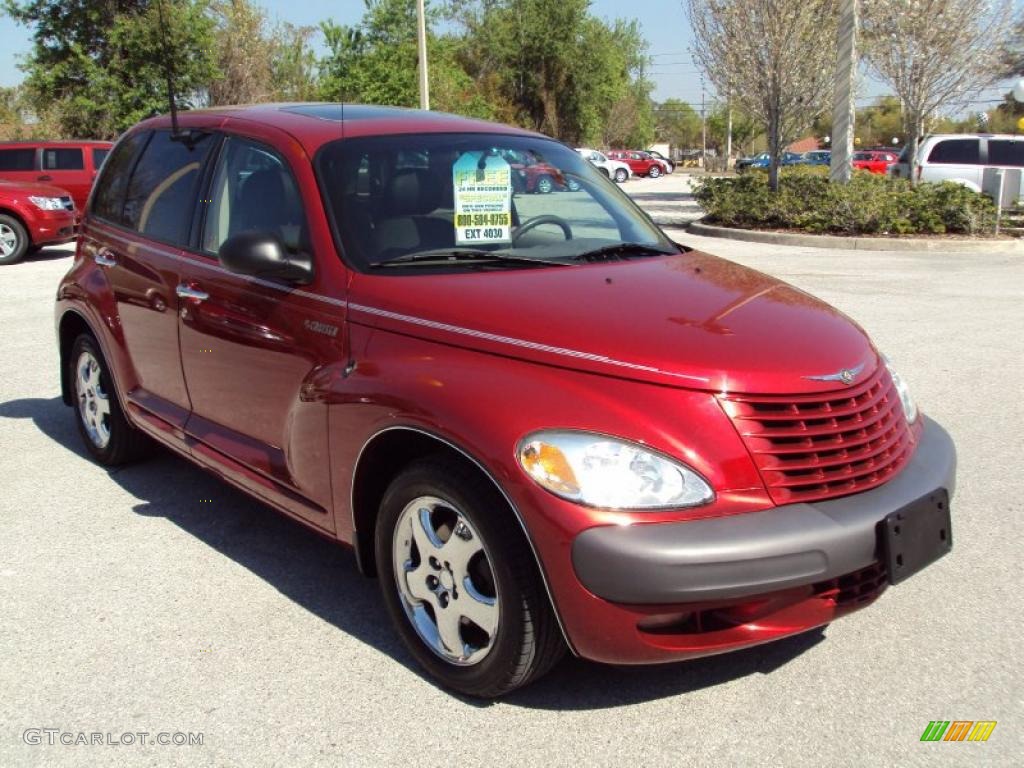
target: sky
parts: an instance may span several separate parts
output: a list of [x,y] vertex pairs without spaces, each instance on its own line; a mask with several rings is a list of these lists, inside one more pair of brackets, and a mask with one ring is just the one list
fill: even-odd
[[[648,42],[651,61],[649,75],[655,84],[654,99],[660,102],[668,98],[676,98],[690,103],[699,110],[702,93],[699,71],[690,58],[691,33],[681,0],[632,0],[628,3],[618,0],[592,0],[592,13],[603,18],[630,17],[625,11],[639,12],[637,19]],[[355,24],[361,18],[364,8],[363,0],[256,0],[267,9],[270,19],[313,26],[330,17],[341,24]],[[0,40],[4,41],[0,54],[0,86],[15,85],[21,81],[22,73],[17,68],[17,59],[31,48],[31,30],[17,25],[5,15],[0,15]],[[887,93],[887,89],[880,83],[864,77],[858,95],[858,105],[870,104],[877,96]],[[970,111],[989,108],[999,101],[1008,87],[992,89],[982,94],[981,101],[969,107]],[[715,97],[709,91],[706,96],[709,103]],[[1024,0],[1015,0],[1015,5],[1024,6]]]

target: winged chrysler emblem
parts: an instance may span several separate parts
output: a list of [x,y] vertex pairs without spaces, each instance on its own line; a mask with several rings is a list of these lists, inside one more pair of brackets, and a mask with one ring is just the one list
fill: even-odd
[[866,363],[862,363],[854,368],[844,368],[837,372],[829,374],[821,375],[804,376],[803,378],[810,380],[830,382],[832,381],[841,382],[847,385],[851,385],[865,368]]

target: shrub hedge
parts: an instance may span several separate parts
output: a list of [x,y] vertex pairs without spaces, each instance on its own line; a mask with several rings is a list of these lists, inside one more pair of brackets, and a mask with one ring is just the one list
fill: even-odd
[[983,235],[994,233],[996,209],[990,198],[951,182],[912,184],[908,180],[894,179],[856,170],[849,185],[829,183],[827,167],[797,167],[782,169],[778,194],[770,192],[766,172],[752,172],[741,176],[721,178],[706,177],[696,180],[694,196],[705,212],[707,223],[747,229],[785,229],[816,233],[856,235],[966,234]]

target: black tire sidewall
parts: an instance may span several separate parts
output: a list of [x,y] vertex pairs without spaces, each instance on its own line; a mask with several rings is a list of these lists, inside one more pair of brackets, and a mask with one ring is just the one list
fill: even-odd
[[0,265],[7,265],[16,263],[22,259],[26,254],[31,244],[31,240],[25,227],[16,219],[5,214],[0,214],[0,223],[7,225],[14,231],[17,238],[17,244],[13,253],[6,257],[0,255]]
[[615,181],[619,183],[624,183],[628,178],[627,172],[622,169],[618,169],[615,173]]
[[535,187],[536,192],[540,194],[548,194],[552,192],[554,187],[553,179],[550,176],[544,175],[538,178]]
[[658,178],[661,174],[660,168],[656,166],[652,166],[648,174],[652,178]]
[[[381,505],[375,537],[377,573],[386,607],[406,647],[431,676],[445,685],[462,693],[475,696],[488,696],[496,688],[500,688],[521,655],[524,642],[523,591],[520,584],[521,573],[517,574],[507,551],[498,547],[508,543],[507,521],[496,522],[492,517],[481,513],[480,509],[501,510],[505,503],[496,492],[491,497],[477,485],[461,486],[458,480],[453,481],[432,471],[430,463],[418,462],[397,477],[386,493]],[[485,658],[474,666],[462,667],[446,662],[423,643],[405,612],[396,582],[392,550],[392,538],[400,515],[409,502],[420,496],[434,496],[449,502],[468,518],[483,540],[498,590],[500,611],[499,626],[495,643]]]

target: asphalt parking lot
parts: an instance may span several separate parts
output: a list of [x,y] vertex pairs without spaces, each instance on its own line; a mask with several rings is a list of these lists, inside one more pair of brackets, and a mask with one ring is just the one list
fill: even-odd
[[[923,409],[952,432],[961,458],[954,505],[954,553],[883,596],[873,607],[810,635],[722,657],[656,668],[609,668],[570,658],[540,683],[491,705],[455,698],[423,678],[390,629],[374,583],[358,575],[352,556],[169,454],[109,473],[85,458],[70,412],[60,402],[52,314],[55,285],[70,263],[68,249],[51,249],[0,272],[0,353],[5,362],[0,392],[0,765],[471,765],[1020,765],[1024,728],[1021,602],[1024,432],[1024,257],[1018,255],[868,252],[782,247],[698,238],[673,229],[676,239],[779,276],[825,299],[858,320],[904,374]],[[113,733],[202,733],[202,745],[55,745],[26,743],[26,729]],[[625,187],[661,221],[676,223],[697,215],[677,174],[666,179],[630,181]],[[920,743],[929,720],[997,720],[987,743]]]

